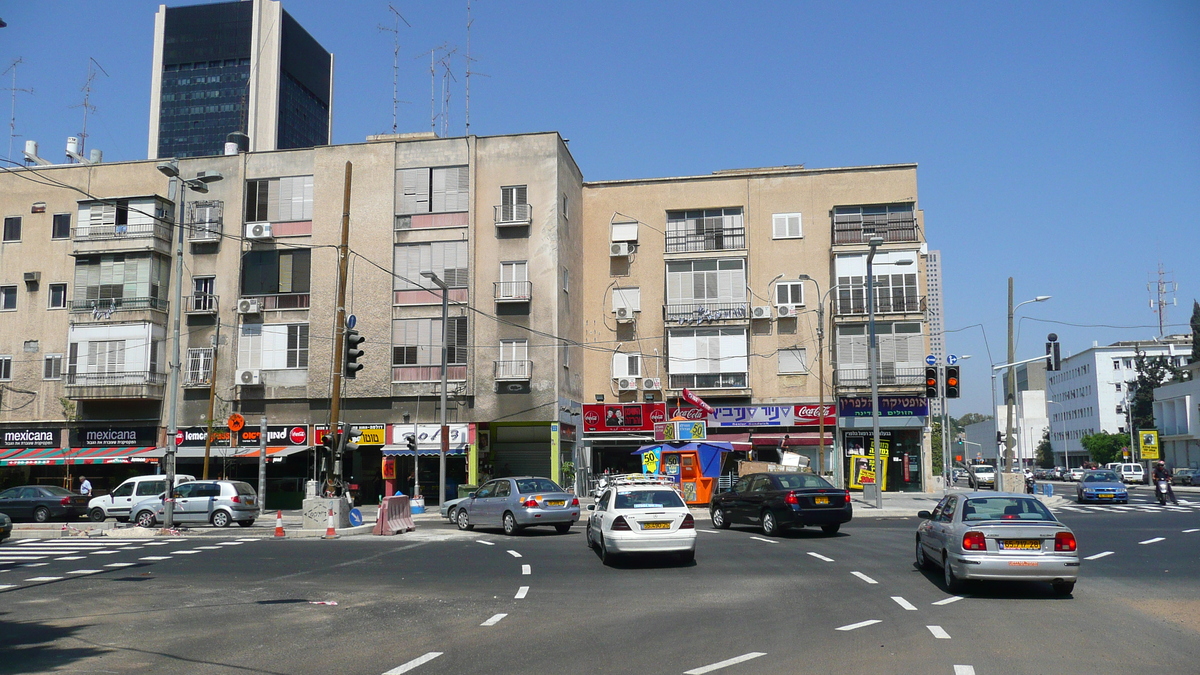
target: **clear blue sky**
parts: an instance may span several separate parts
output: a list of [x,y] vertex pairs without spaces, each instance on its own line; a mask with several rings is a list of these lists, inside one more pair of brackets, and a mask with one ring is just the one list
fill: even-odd
[[[1178,284],[1178,306],[1168,311],[1175,332],[1185,332],[1200,279],[1200,2],[921,3],[917,2],[510,2],[475,0],[472,47],[479,76],[472,79],[472,132],[480,135],[559,130],[589,180],[706,173],[716,169],[803,163],[810,167],[916,162],[929,246],[943,251],[947,330],[983,323],[994,363],[1004,357],[1006,278],[1015,276],[1017,302],[1044,294],[1054,299],[1022,308],[1018,358],[1038,355],[1047,331],[1059,333],[1067,353],[1121,339],[1148,338],[1158,333],[1145,284],[1161,262]],[[89,146],[102,148],[108,161],[145,157],[154,2],[134,0],[96,2],[0,0],[0,70],[22,56],[17,87],[36,91],[18,95],[15,152],[27,137],[40,141],[43,155],[57,159],[65,137],[81,131],[81,91],[91,56],[108,72],[94,83]],[[392,35],[376,27],[392,24],[387,1],[285,0],[284,7],[336,56],[334,141],[353,142],[391,129]],[[446,42],[456,46],[450,134],[462,134],[466,2],[392,2],[413,26],[401,31],[399,130],[428,130],[430,113],[428,59],[418,55]],[[975,356],[964,366],[964,398],[951,407],[954,415],[989,409],[987,353],[979,327],[949,334],[949,351]],[[3,90],[0,113],[6,133],[11,103]],[[0,132],[0,153],[7,154],[7,134]]]

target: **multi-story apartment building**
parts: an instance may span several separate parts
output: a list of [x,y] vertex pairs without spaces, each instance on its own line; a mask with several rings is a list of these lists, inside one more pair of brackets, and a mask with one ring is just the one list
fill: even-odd
[[1155,399],[1153,405],[1155,424],[1161,436],[1160,443],[1162,450],[1161,457],[1171,469],[1200,467],[1200,380],[1200,359],[1184,367],[1191,373],[1190,379],[1180,382],[1174,382],[1155,389]]

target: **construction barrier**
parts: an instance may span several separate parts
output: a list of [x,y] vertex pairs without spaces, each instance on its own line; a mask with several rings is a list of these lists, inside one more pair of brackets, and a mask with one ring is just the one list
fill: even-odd
[[415,526],[410,511],[410,498],[406,496],[385,497],[379,508],[376,523],[372,531],[373,535],[392,535],[415,530]]

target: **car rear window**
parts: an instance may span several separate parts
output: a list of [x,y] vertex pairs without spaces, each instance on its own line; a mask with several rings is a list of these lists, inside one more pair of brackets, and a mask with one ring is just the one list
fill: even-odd
[[538,492],[562,492],[561,487],[551,480],[542,478],[534,478],[530,479],[517,479],[516,482],[518,493],[523,494]]
[[991,497],[985,498],[967,499],[963,509],[963,522],[991,520],[1055,521],[1056,519],[1045,506],[1035,499],[1016,497]]
[[815,475],[801,474],[786,474],[775,476],[783,489],[816,488],[832,488],[832,485],[820,477]]
[[614,508],[621,509],[684,507],[685,505],[679,495],[674,490],[668,489],[661,490],[638,490],[618,491]]
[[233,483],[238,495],[254,495],[255,491],[252,486],[244,482],[237,482]]

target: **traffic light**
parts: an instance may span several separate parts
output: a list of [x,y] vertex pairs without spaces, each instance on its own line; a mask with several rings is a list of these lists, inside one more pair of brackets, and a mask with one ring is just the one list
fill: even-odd
[[406,441],[407,449],[415,454],[417,450],[417,439],[415,433],[406,437]]
[[959,366],[946,366],[945,394],[946,398],[959,398],[960,394],[959,386],[960,382],[959,377]]
[[938,367],[926,367],[925,372],[926,396],[929,398],[935,398],[939,396],[938,377]]
[[1060,343],[1058,341],[1058,336],[1054,333],[1047,335],[1046,350],[1046,371],[1061,371]]
[[359,448],[358,442],[361,437],[361,433],[345,432],[347,434],[346,438],[345,447],[342,449],[347,452],[352,452],[358,450]]
[[331,433],[327,433],[322,436],[321,444],[327,451],[332,452],[336,449],[337,443],[337,438],[335,434]]
[[357,363],[358,359],[364,355],[364,351],[358,348],[365,339],[361,336],[357,330],[351,329],[345,330],[345,365],[344,376],[349,379],[355,379],[357,372],[363,369],[363,364]]

